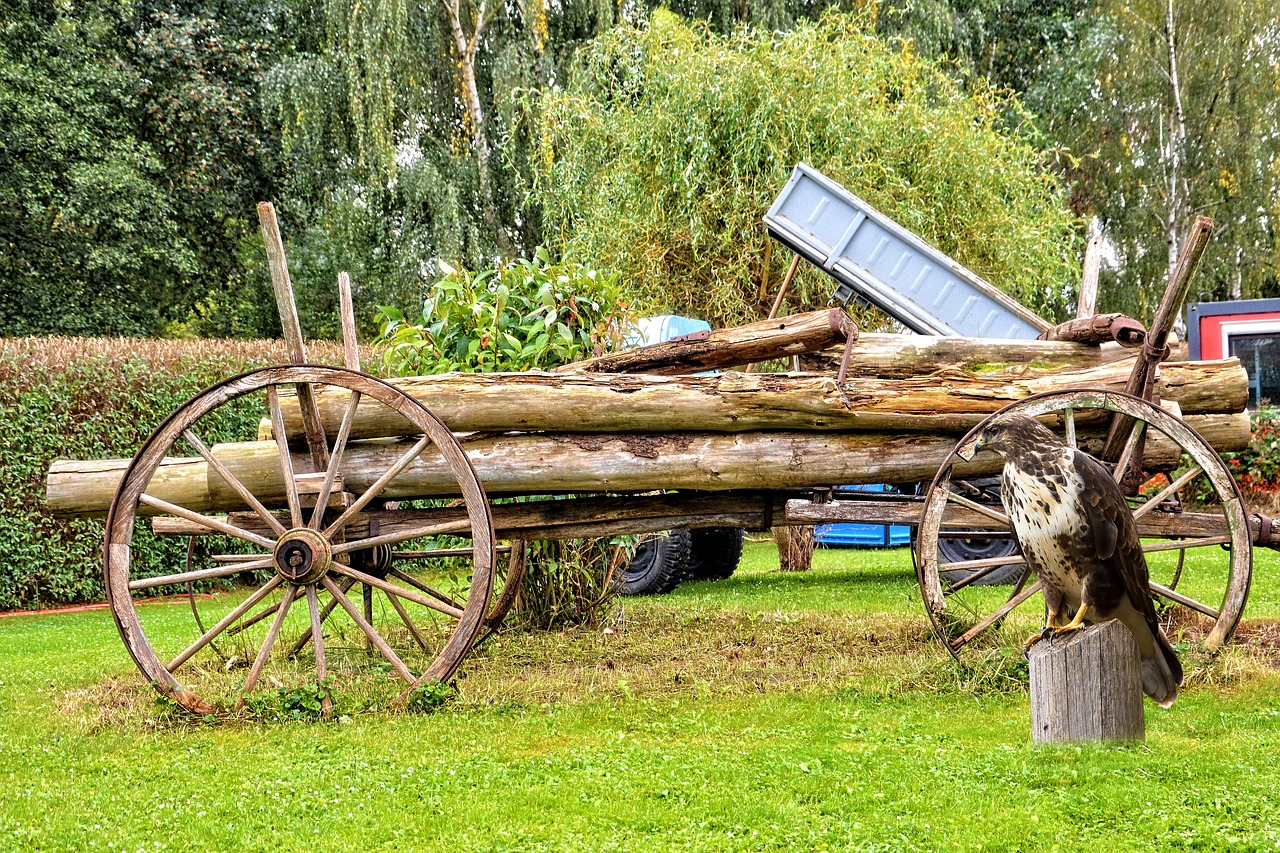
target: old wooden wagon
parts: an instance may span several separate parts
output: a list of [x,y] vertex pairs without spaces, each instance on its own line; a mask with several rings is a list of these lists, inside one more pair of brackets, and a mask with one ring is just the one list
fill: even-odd
[[[1008,535],[1007,518],[972,479],[998,472],[998,459],[985,453],[965,461],[955,452],[993,413],[1015,410],[1037,416],[1110,464],[1129,491],[1151,565],[1153,589],[1174,629],[1214,650],[1230,638],[1248,598],[1253,545],[1275,546],[1270,520],[1249,510],[1217,451],[1241,449],[1250,437],[1238,363],[1167,361],[1166,340],[1208,230],[1193,234],[1157,318],[1134,350],[1070,339],[1114,337],[1089,315],[1040,341],[861,334],[840,308],[787,318],[591,361],[567,372],[423,377],[391,382],[360,372],[348,310],[347,368],[307,364],[278,234],[269,207],[262,211],[272,269],[294,362],[229,378],[197,395],[163,421],[131,460],[57,461],[48,475],[48,502],[64,515],[106,515],[104,570],[111,609],[125,644],[141,672],[161,693],[202,715],[237,706],[262,685],[344,684],[350,674],[384,670],[387,697],[403,699],[428,680],[450,680],[477,639],[502,622],[522,578],[524,541],[737,526],[754,530],[848,520],[913,525],[918,583],[930,622],[953,655],[1006,642],[1005,633],[1039,625],[1038,586],[1017,554],[956,562],[938,558],[940,540]],[[817,353],[817,372],[685,374],[801,353]],[[138,546],[157,534],[190,536],[186,564],[153,566]],[[919,494],[833,493],[835,484],[928,482]],[[270,428],[210,447],[204,437],[236,420],[254,425],[265,412]],[[161,598],[185,590],[189,609]]]

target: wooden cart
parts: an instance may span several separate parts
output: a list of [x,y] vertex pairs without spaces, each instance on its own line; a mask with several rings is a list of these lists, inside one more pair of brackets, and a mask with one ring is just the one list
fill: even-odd
[[[111,610],[130,655],[156,689],[189,710],[205,715],[240,706],[262,685],[342,684],[382,669],[386,701],[406,700],[425,682],[450,680],[477,639],[502,622],[523,575],[524,541],[728,526],[755,529],[844,520],[917,526],[914,551],[920,588],[931,623],[952,654],[1008,642],[1002,630],[1040,624],[1041,614],[1031,600],[1039,588],[1018,556],[953,563],[938,560],[939,539],[1009,534],[1003,511],[966,488],[969,478],[997,473],[999,461],[984,454],[966,462],[955,454],[987,420],[979,414],[969,435],[901,445],[899,469],[933,483],[922,495],[833,496],[830,485],[884,479],[875,457],[896,452],[883,441],[860,452],[855,438],[815,431],[812,445],[766,436],[751,452],[754,466],[778,465],[796,472],[793,488],[743,489],[750,476],[696,470],[673,491],[672,468],[646,468],[646,447],[675,446],[694,467],[712,451],[732,460],[734,439],[671,434],[508,437],[502,433],[459,433],[404,387],[346,368],[306,364],[279,241],[267,233],[286,331],[297,363],[231,377],[197,395],[166,418],[131,460],[62,464],[50,477],[50,500],[86,514],[107,510],[104,571]],[[1129,390],[1069,389],[1031,396],[1007,406],[1053,424],[1073,443],[1115,463],[1116,476],[1127,482],[1152,566],[1152,590],[1167,606],[1168,618],[1212,650],[1228,640],[1243,611],[1249,587],[1253,544],[1275,545],[1268,519],[1250,512],[1212,444],[1175,415],[1150,401],[1153,374],[1184,290],[1173,286],[1136,362]],[[539,480],[537,467],[556,465],[555,447],[576,441],[626,444],[621,463],[568,488],[539,491],[520,484]],[[255,422],[260,411],[270,416],[269,440],[209,447],[203,437],[231,421]],[[154,535],[190,535],[186,566],[149,565],[138,545]],[[152,602],[153,596],[186,589],[191,611]],[[344,314],[350,366],[357,363],[350,315]],[[371,422],[395,425],[372,435],[360,430]],[[1010,576],[1011,583],[990,585],[996,575]],[[204,587],[235,581],[222,593]]]

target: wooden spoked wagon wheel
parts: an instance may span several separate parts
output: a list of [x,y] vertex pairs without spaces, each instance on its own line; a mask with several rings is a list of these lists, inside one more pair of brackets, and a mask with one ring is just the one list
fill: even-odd
[[[1212,447],[1182,420],[1141,398],[1119,392],[1067,391],[1036,395],[1003,408],[969,431],[945,462],[927,491],[915,553],[917,575],[927,612],[935,630],[955,657],[965,650],[1017,645],[1043,625],[1044,611],[1039,583],[1018,553],[996,558],[949,562],[939,556],[938,542],[944,536],[1012,536],[1003,506],[978,503],[965,496],[956,468],[990,421],[1013,412],[1040,419],[1072,445],[1098,456],[1113,415],[1128,416],[1123,453],[1112,468],[1118,481],[1135,457],[1142,459],[1139,490],[1129,502],[1142,536],[1154,595],[1170,636],[1192,638],[1214,652],[1229,639],[1241,616],[1249,590],[1252,562],[1252,542],[1246,507],[1230,472]],[[983,579],[999,573],[1009,578],[1005,584],[982,584]]]
[[[385,382],[352,370],[308,365],[266,368],[238,376],[205,390],[170,415],[135,454],[120,484],[107,519],[105,570],[108,600],[125,644],[138,667],[159,691],[194,712],[205,714],[243,705],[257,689],[317,685],[359,688],[364,702],[404,700],[423,680],[450,678],[481,631],[494,621],[488,610],[494,582],[496,551],[491,514],[483,487],[452,432],[422,404]],[[300,390],[344,390],[349,400],[341,425],[325,444],[318,467],[302,441],[290,447],[284,414]],[[393,520],[380,504],[398,497],[396,478],[410,470],[427,471],[439,485],[432,491],[458,506],[448,521]],[[153,566],[135,558],[135,539],[152,535],[148,524],[201,536],[209,565]],[[263,412],[270,414],[275,441],[257,443],[256,466],[221,454],[204,440],[213,430],[238,421],[254,429]],[[413,426],[405,439],[372,443],[348,442],[354,412],[359,405],[391,408]],[[208,473],[200,488],[174,486],[172,466],[204,464]],[[164,595],[189,591],[192,610],[164,603]]]

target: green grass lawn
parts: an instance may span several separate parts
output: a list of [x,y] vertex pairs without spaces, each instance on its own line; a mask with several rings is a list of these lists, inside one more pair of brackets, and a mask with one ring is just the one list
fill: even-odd
[[0,850],[416,850],[1261,850],[1280,846],[1280,619],[1275,557],[1260,553],[1243,642],[1213,660],[1188,652],[1189,687],[1170,711],[1147,704],[1147,740],[1134,746],[1031,747],[1024,666],[1014,653],[957,666],[933,639],[919,603],[907,551],[820,551],[810,574],[779,574],[771,544],[750,545],[744,567],[727,582],[687,584],[663,599],[625,599],[607,630],[498,635],[465,664],[454,701],[432,714],[359,714],[322,722],[208,724],[178,718],[141,685],[106,611],[0,619]]

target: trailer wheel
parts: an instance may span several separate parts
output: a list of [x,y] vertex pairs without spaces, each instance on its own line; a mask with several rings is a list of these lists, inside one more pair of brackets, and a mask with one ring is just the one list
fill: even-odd
[[640,542],[631,560],[618,580],[618,591],[628,595],[645,595],[666,594],[675,589],[684,578],[691,548],[691,535],[689,530],[674,530],[666,534],[657,534],[647,537]]
[[[963,539],[939,538],[937,545],[939,557],[952,565],[974,561],[1008,558],[1017,552],[1016,542],[1010,537],[994,538],[969,538]],[[1021,566],[1007,566],[970,581],[977,586],[992,586],[1012,584],[1018,581],[1022,573]],[[942,581],[949,586],[969,577],[977,571],[952,570],[942,574]]]
[[736,571],[742,556],[745,536],[745,532],[742,528],[718,527],[691,530],[691,549],[686,576],[692,580],[720,580],[728,578]]

